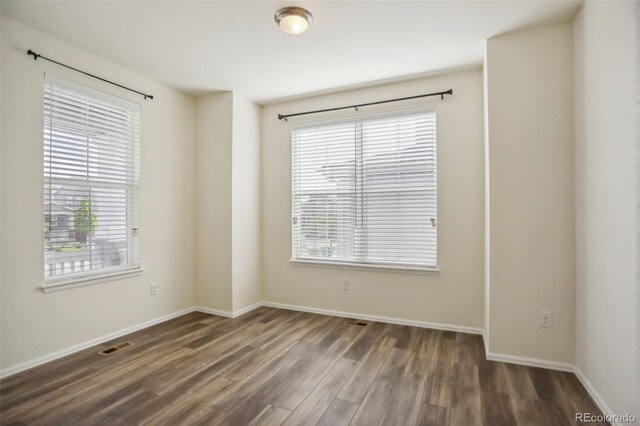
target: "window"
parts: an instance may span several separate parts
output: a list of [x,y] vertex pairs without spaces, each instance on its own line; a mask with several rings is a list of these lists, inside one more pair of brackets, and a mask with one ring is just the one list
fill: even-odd
[[84,280],[139,269],[139,259],[137,243],[139,184],[139,106],[140,105],[47,75],[45,80],[44,101],[44,225],[45,240],[44,255],[45,288],[78,280]]
[[294,128],[292,132],[292,233],[293,259],[354,264],[385,265],[423,269],[437,268],[436,195],[436,125],[435,110],[386,117]]

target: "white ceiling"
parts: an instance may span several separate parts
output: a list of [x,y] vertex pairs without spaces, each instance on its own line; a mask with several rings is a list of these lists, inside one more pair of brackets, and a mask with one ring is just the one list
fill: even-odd
[[[162,2],[138,1],[120,2],[98,1],[1,1],[2,13],[36,29],[178,89],[195,95],[217,90],[236,90],[261,103],[305,94],[430,73],[438,70],[468,66],[482,63],[484,39],[520,28],[566,20],[574,17],[581,1],[538,1],[344,1],[184,1]],[[296,36],[288,35],[279,30],[273,19],[276,10],[289,5],[306,7],[315,17],[309,32]]]

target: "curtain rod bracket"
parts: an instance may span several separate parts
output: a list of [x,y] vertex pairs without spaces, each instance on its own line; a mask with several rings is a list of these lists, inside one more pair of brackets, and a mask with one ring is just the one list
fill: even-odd
[[72,70],[96,79],[110,84],[143,96],[145,100],[148,99],[154,100],[154,96],[141,92],[119,84],[103,78],[70,66],[48,58],[40,55],[30,49],[27,51],[27,55],[33,56],[34,60],[41,58],[48,61]]

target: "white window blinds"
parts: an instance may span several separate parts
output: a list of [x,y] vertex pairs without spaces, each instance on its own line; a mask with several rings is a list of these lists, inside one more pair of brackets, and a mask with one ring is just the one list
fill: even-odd
[[394,116],[296,128],[292,132],[292,242],[294,259],[411,267],[433,269],[437,267],[436,196],[436,125],[435,110]]
[[59,282],[121,272],[125,270],[139,268],[137,236],[139,205],[139,105],[131,102],[62,80],[47,75],[45,80],[44,101],[44,223],[45,240],[44,257],[45,284],[54,285]]

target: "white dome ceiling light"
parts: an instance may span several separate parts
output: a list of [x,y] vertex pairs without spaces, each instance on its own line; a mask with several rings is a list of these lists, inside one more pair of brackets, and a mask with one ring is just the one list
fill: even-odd
[[298,7],[286,7],[276,11],[274,18],[276,22],[284,33],[295,35],[303,33],[309,28],[312,22],[313,18],[311,14],[308,10]]

